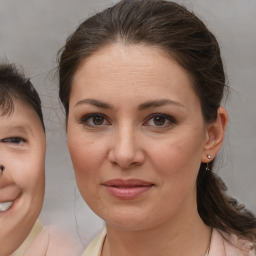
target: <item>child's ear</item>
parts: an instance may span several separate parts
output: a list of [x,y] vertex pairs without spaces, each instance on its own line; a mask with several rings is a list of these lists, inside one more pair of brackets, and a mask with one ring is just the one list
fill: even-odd
[[208,156],[210,156],[211,162],[213,158],[214,159],[221,147],[224,140],[225,133],[228,120],[228,115],[226,109],[222,107],[219,107],[217,113],[217,117],[216,121],[207,125],[206,139],[205,143],[204,152],[201,161],[205,163],[210,161],[209,160]]

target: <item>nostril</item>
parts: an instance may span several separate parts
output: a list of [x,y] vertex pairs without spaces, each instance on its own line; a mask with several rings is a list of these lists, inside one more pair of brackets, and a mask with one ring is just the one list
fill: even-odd
[[3,172],[5,168],[3,165],[0,165],[1,174],[3,174]]

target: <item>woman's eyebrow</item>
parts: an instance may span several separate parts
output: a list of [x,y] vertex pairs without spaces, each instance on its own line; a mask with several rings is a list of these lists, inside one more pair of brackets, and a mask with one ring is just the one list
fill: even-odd
[[162,100],[158,100],[148,101],[139,105],[138,109],[140,110],[144,110],[148,108],[155,107],[160,107],[166,105],[175,105],[181,107],[185,107],[184,105],[178,102],[168,99],[160,99]]
[[[148,101],[143,103],[138,106],[138,108],[140,111],[148,108],[155,107],[160,107],[166,105],[175,105],[181,107],[185,107],[184,105],[178,102],[168,99],[160,99],[162,100],[158,100]],[[110,109],[114,109],[114,107],[113,106],[109,104],[99,100],[93,99],[87,98],[89,99],[84,99],[79,101],[75,104],[75,108],[76,107],[83,104],[88,104],[101,108]]]
[[84,99],[79,101],[75,104],[75,108],[76,107],[82,104],[88,104],[101,108],[109,109],[113,109],[114,107],[107,103],[94,99]]

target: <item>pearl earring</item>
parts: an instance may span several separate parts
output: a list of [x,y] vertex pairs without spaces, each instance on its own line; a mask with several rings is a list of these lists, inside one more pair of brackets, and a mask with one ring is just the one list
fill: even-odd
[[[209,162],[207,162],[206,169],[206,171],[210,171],[209,164]],[[211,156],[209,155],[206,156],[208,157],[206,158],[211,159]]]

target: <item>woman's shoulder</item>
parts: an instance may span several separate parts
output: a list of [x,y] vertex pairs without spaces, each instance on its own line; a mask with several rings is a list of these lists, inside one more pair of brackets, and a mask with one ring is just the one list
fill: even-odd
[[78,255],[80,256],[82,252],[82,248],[81,244],[76,241],[70,236],[66,233],[61,231],[55,227],[51,226],[45,226],[41,231],[34,240],[24,255],[25,256],[54,256],[58,255],[67,256],[74,255],[74,256]]
[[106,228],[104,228],[93,240],[86,249],[83,254],[83,256],[100,256],[101,254],[102,249],[106,235]]
[[228,234],[217,229],[213,229],[210,248],[209,256],[254,256],[256,255],[255,250],[255,245],[249,241],[238,238],[236,235],[232,234]]

